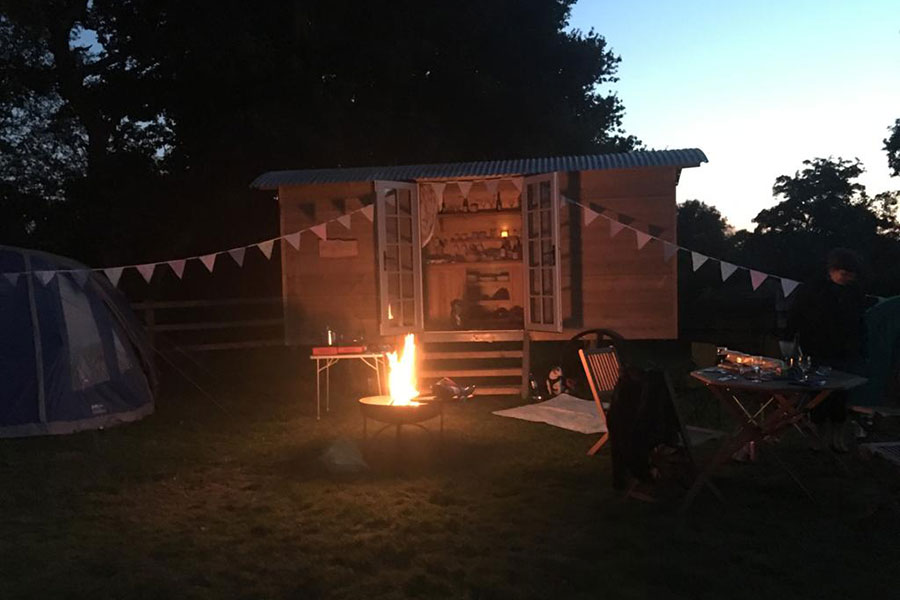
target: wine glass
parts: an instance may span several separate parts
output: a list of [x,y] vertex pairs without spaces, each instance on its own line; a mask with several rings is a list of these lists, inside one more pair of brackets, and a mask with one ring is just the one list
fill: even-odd
[[798,365],[802,374],[802,380],[807,381],[810,373],[813,369],[813,361],[811,356],[807,355],[802,355],[798,361]]

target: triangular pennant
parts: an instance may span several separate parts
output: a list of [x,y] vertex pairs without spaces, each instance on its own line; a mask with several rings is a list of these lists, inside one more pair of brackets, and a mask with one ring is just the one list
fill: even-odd
[[678,249],[678,246],[666,241],[663,242],[664,252],[664,261],[667,262],[675,255]]
[[610,237],[615,237],[625,226],[625,225],[616,220],[610,219],[609,221],[610,233]]
[[692,263],[693,271],[697,271],[707,260],[710,257],[695,252],[691,252]]
[[156,263],[148,264],[136,265],[136,268],[143,278],[149,284],[153,275],[155,271]]
[[488,193],[492,198],[496,195],[498,188],[499,180],[495,179],[489,179],[484,182],[484,184]]
[[245,247],[228,250],[228,253],[235,261],[238,265],[238,266],[242,267],[246,249]]
[[12,286],[16,286],[18,281],[20,273],[3,273],[4,277]]
[[214,265],[216,258],[216,253],[199,257],[200,260],[211,274],[213,271]]
[[651,236],[639,230],[635,230],[636,239],[637,243],[637,249],[642,249],[652,238]]
[[262,252],[266,259],[271,259],[271,257],[274,245],[274,240],[266,240],[268,241],[261,242],[257,244],[258,249]]
[[42,284],[46,286],[55,277],[56,273],[55,271],[35,271],[34,273],[36,277]]
[[723,282],[727,280],[737,269],[738,267],[730,263],[724,261],[720,261],[721,278]]
[[595,220],[599,217],[599,214],[589,208],[584,208],[584,220],[585,226],[589,225]]
[[300,242],[301,232],[295,232],[297,233],[290,234],[284,237],[283,239],[292,246],[295,250],[299,250],[299,246]]
[[791,279],[781,278],[781,283],[784,297],[787,298],[798,287],[800,282]]
[[320,239],[325,240],[327,239],[327,223],[321,223],[321,224],[311,227],[310,230],[317,235]]
[[116,287],[120,279],[121,275],[123,271],[123,267],[114,267],[110,268],[103,269],[104,274],[105,274],[113,286]]
[[658,238],[663,234],[664,228],[660,227],[656,225],[648,224],[647,227],[648,233],[652,236]]
[[360,211],[371,223],[374,218],[374,204],[369,204],[361,209]]
[[336,220],[347,229],[351,229],[351,216],[349,213],[337,218]]
[[472,186],[472,181],[464,181],[462,182],[457,182],[457,186],[458,186],[463,197],[464,198],[468,198],[469,192]]
[[768,275],[764,273],[752,270],[750,270],[750,273],[752,288],[754,291],[767,279]]
[[186,259],[177,259],[179,260],[174,260],[167,263],[172,270],[179,279],[182,278],[186,262]]
[[80,269],[78,270],[70,271],[70,277],[75,281],[79,288],[84,288],[90,276],[90,270]]

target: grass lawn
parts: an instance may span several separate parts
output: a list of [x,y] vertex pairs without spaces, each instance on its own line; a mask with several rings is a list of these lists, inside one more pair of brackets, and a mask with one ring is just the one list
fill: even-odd
[[[170,376],[165,379],[155,414],[142,422],[105,431],[49,438],[0,441],[0,598],[611,598],[896,598],[900,584],[900,471],[879,460],[850,459],[850,474],[842,474],[790,435],[779,446],[779,456],[793,467],[820,500],[811,503],[764,452],[759,464],[729,466],[719,480],[727,505],[703,492],[685,518],[676,515],[675,504],[623,501],[611,490],[608,449],[593,458],[584,455],[594,437],[490,414],[516,402],[482,399],[447,408],[443,443],[412,427],[398,445],[393,435],[382,435],[365,447],[370,473],[352,479],[328,474],[317,458],[339,437],[361,443],[362,425],[350,380],[358,371],[343,364],[331,413],[316,423],[310,360],[301,354],[260,353],[249,358],[217,358],[215,402]],[[699,390],[691,401],[707,402]]]

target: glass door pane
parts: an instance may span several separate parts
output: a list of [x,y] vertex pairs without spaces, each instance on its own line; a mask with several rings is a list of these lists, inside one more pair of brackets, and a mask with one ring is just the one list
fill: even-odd
[[421,252],[419,239],[417,183],[376,181],[376,212],[378,224],[378,254],[380,282],[379,290],[381,318],[380,329],[383,335],[402,334],[422,329],[423,316],[421,270]]
[[558,194],[556,173],[544,175],[525,178],[523,189],[523,218],[525,225],[525,262],[528,299],[526,303],[526,330],[562,331],[560,297],[559,251],[558,242]]

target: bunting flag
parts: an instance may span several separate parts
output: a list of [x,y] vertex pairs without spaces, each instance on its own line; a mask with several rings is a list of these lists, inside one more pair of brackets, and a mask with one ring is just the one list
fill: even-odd
[[179,279],[182,278],[186,262],[186,260],[182,259],[177,259],[179,260],[174,260],[167,263],[172,270]]
[[103,269],[104,274],[105,274],[113,286],[113,288],[117,286],[124,268],[125,267],[112,267],[110,268]]
[[706,262],[709,257],[695,252],[691,252],[693,271],[695,272]]
[[155,271],[156,263],[147,264],[137,265],[136,268],[143,278],[149,284],[153,275]]
[[[322,240],[327,240],[327,223],[322,223],[312,227],[309,229],[318,236]],[[297,235],[299,239],[299,234],[297,234]]]
[[637,248],[640,250],[652,239],[651,236],[641,231],[635,229],[636,240],[637,244]]
[[[372,222],[374,219],[374,204],[369,204],[359,210],[365,217],[368,221]],[[442,194],[441,197],[442,198]]]
[[799,286],[799,282],[797,281],[785,278],[781,278],[781,284],[784,297],[786,298]]
[[[438,207],[438,211],[442,210],[443,206],[443,196],[446,185],[446,183],[442,182],[433,182],[429,184],[436,201]],[[372,216],[366,216],[371,222]],[[366,209],[364,207],[364,215]]]
[[458,186],[463,197],[467,199],[472,186],[472,181],[464,181],[462,182],[457,182],[457,186]]
[[337,221],[347,229],[350,230],[352,226],[351,223],[351,214],[347,213],[336,219]]
[[727,280],[737,269],[738,267],[730,263],[724,261],[720,261],[721,276],[723,282]]
[[299,248],[301,233],[297,231],[296,233],[290,234],[283,237],[284,241],[290,244],[295,250],[299,250]]
[[82,290],[85,286],[90,276],[90,271],[83,269],[78,269],[70,272],[70,276],[75,282]]
[[17,284],[19,276],[19,273],[4,273],[4,277],[14,288]]
[[55,277],[57,271],[35,271],[34,273],[37,279],[45,286],[49,284],[51,280]]
[[214,268],[214,264],[216,259],[216,253],[211,254],[199,257],[199,259],[204,265],[211,274]]
[[266,240],[268,241],[261,242],[257,244],[257,248],[262,252],[266,259],[271,259],[273,249],[275,240]]
[[600,216],[600,215],[588,207],[583,210],[584,214],[584,220],[585,226],[589,225]]
[[247,249],[243,247],[229,250],[228,253],[235,261],[239,267],[243,267],[243,262],[246,250]]
[[616,220],[609,219],[610,236],[611,238],[616,236],[625,226],[624,224]]
[[489,179],[484,182],[486,188],[489,195],[493,198],[497,194],[498,188],[499,180],[495,179]]
[[676,253],[679,247],[667,241],[663,241],[664,253],[664,261],[668,263]]
[[752,288],[754,291],[758,289],[761,284],[767,279],[768,275],[764,273],[750,269],[750,273]]

